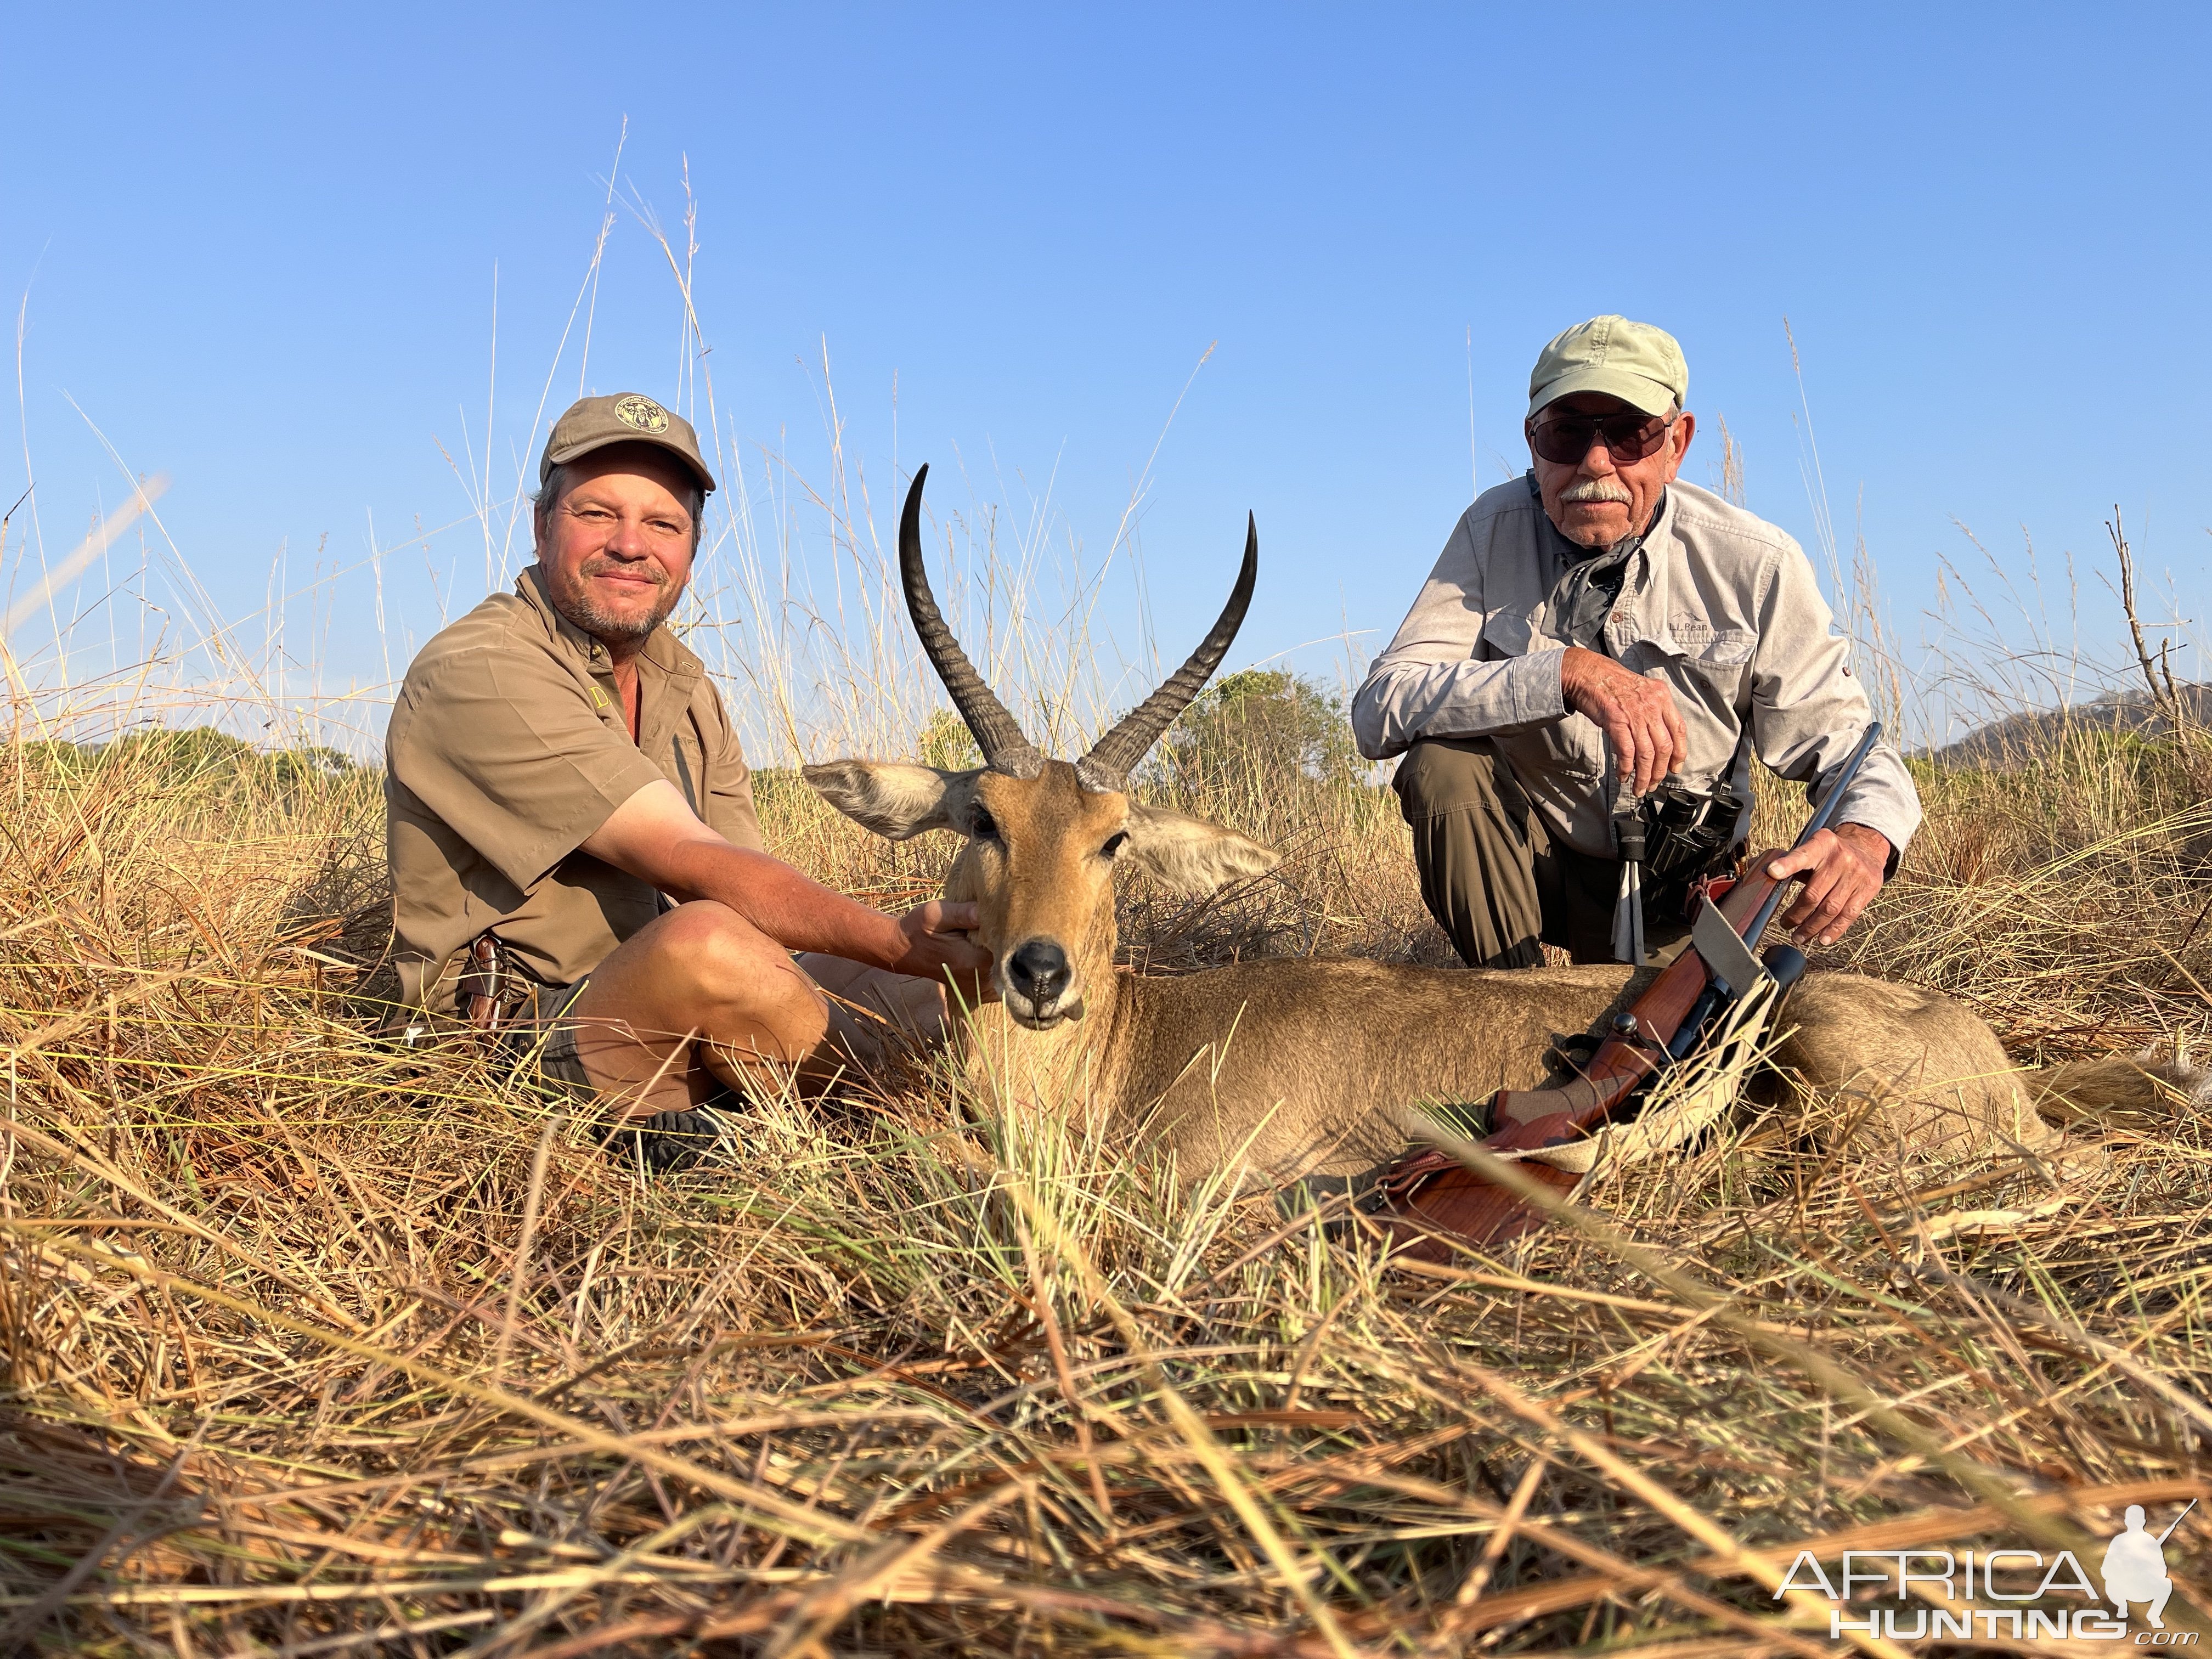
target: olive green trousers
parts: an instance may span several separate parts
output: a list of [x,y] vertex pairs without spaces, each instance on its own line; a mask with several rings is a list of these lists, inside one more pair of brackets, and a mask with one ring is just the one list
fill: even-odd
[[[1431,738],[1417,741],[1402,757],[1392,783],[1413,835],[1414,856],[1425,904],[1469,967],[1516,969],[1541,963],[1540,941],[1566,949],[1577,963],[1614,961],[1611,940],[1621,870],[1619,860],[1585,855],[1553,842],[1506,763],[1484,738]],[[1688,922],[1648,908],[1644,921],[1647,947],[1654,961],[1671,960],[1689,934]]]

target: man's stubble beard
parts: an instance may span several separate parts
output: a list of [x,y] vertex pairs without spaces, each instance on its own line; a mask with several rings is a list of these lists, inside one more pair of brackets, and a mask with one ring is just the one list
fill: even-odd
[[628,568],[610,561],[587,561],[574,580],[560,577],[550,585],[556,608],[579,629],[605,644],[641,644],[671,616],[682,598],[683,586],[659,575],[661,593],[658,602],[645,617],[635,619],[616,617],[600,609],[589,598],[584,584],[592,576],[608,570]]

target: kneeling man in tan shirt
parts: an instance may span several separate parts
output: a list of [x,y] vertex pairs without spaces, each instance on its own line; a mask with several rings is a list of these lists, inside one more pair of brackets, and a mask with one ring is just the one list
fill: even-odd
[[975,907],[938,901],[894,918],[828,890],[764,852],[739,742],[702,664],[665,625],[691,576],[705,495],[716,487],[689,422],[642,395],[585,398],[557,422],[543,455],[534,523],[538,562],[430,641],[413,661],[396,702],[387,736],[387,837],[399,965],[410,1018],[422,1024],[462,1020],[514,1032],[552,1079],[614,1100],[623,1115],[655,1125],[644,1146],[653,1163],[675,1163],[713,1127],[694,1110],[720,1092],[769,1086],[808,1063],[835,1024],[858,1042],[888,1022],[927,1035],[943,1024],[946,975],[969,994],[990,958],[968,939]]

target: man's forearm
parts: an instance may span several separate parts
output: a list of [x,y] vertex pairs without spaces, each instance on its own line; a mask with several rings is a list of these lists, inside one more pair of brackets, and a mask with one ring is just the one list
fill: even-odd
[[1431,662],[1379,659],[1355,698],[1352,718],[1361,753],[1370,759],[1384,759],[1402,752],[1419,738],[1429,736],[1470,737],[1509,732],[1559,719],[1565,712],[1558,652],[1544,651],[1517,658]]
[[880,968],[893,968],[903,957],[909,943],[897,920],[831,890],[773,857],[717,841],[685,841],[668,850],[665,890],[679,902],[702,898],[726,905],[787,950],[819,952]]

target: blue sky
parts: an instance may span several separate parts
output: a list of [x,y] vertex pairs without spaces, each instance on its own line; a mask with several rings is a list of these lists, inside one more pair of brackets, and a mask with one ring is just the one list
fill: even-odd
[[[404,545],[471,510],[442,451],[483,450],[497,273],[498,399],[490,443],[509,479],[590,255],[625,118],[620,183],[681,237],[686,164],[699,212],[695,293],[724,429],[826,484],[823,341],[845,434],[886,526],[893,460],[1024,514],[1044,491],[1056,538],[1101,554],[1179,396],[1190,387],[1152,470],[1139,542],[1151,613],[1177,653],[1219,602],[1248,507],[1260,515],[1264,578],[1238,656],[1323,667],[1385,641],[1471,491],[1526,465],[1517,431],[1529,360],[1559,327],[1604,310],[1659,321],[1683,340],[1704,429],[1687,474],[1709,480],[1723,416],[1745,447],[1751,506],[1813,541],[1788,316],[1844,550],[1862,525],[1894,617],[1917,641],[1942,556],[1975,559],[1955,520],[2018,568],[2024,528],[2044,556],[2054,611],[2068,608],[2060,553],[2098,560],[2113,503],[2193,617],[2209,547],[2193,410],[2212,372],[2199,76],[2212,35],[2201,9],[1654,8],[1631,19],[1540,9],[675,7],[133,10],[16,8],[0,167],[0,296],[25,317],[21,397],[46,557],[58,560],[125,487],[88,418],[133,469],[171,477],[162,520],[222,610],[257,610],[281,549],[290,574],[365,557],[375,524],[395,651],[436,624],[426,562],[465,604],[483,588],[482,538],[471,523]],[[677,395],[682,315],[662,252],[627,211],[611,234],[594,314],[590,386]],[[360,576],[331,589],[313,636],[329,683],[380,678],[383,645]],[[14,398],[0,431],[0,508],[26,482]],[[2118,614],[2084,565],[2084,637],[2117,640]],[[1109,586],[1101,622],[1135,649],[1136,586]],[[576,388],[574,343],[554,404]]]

